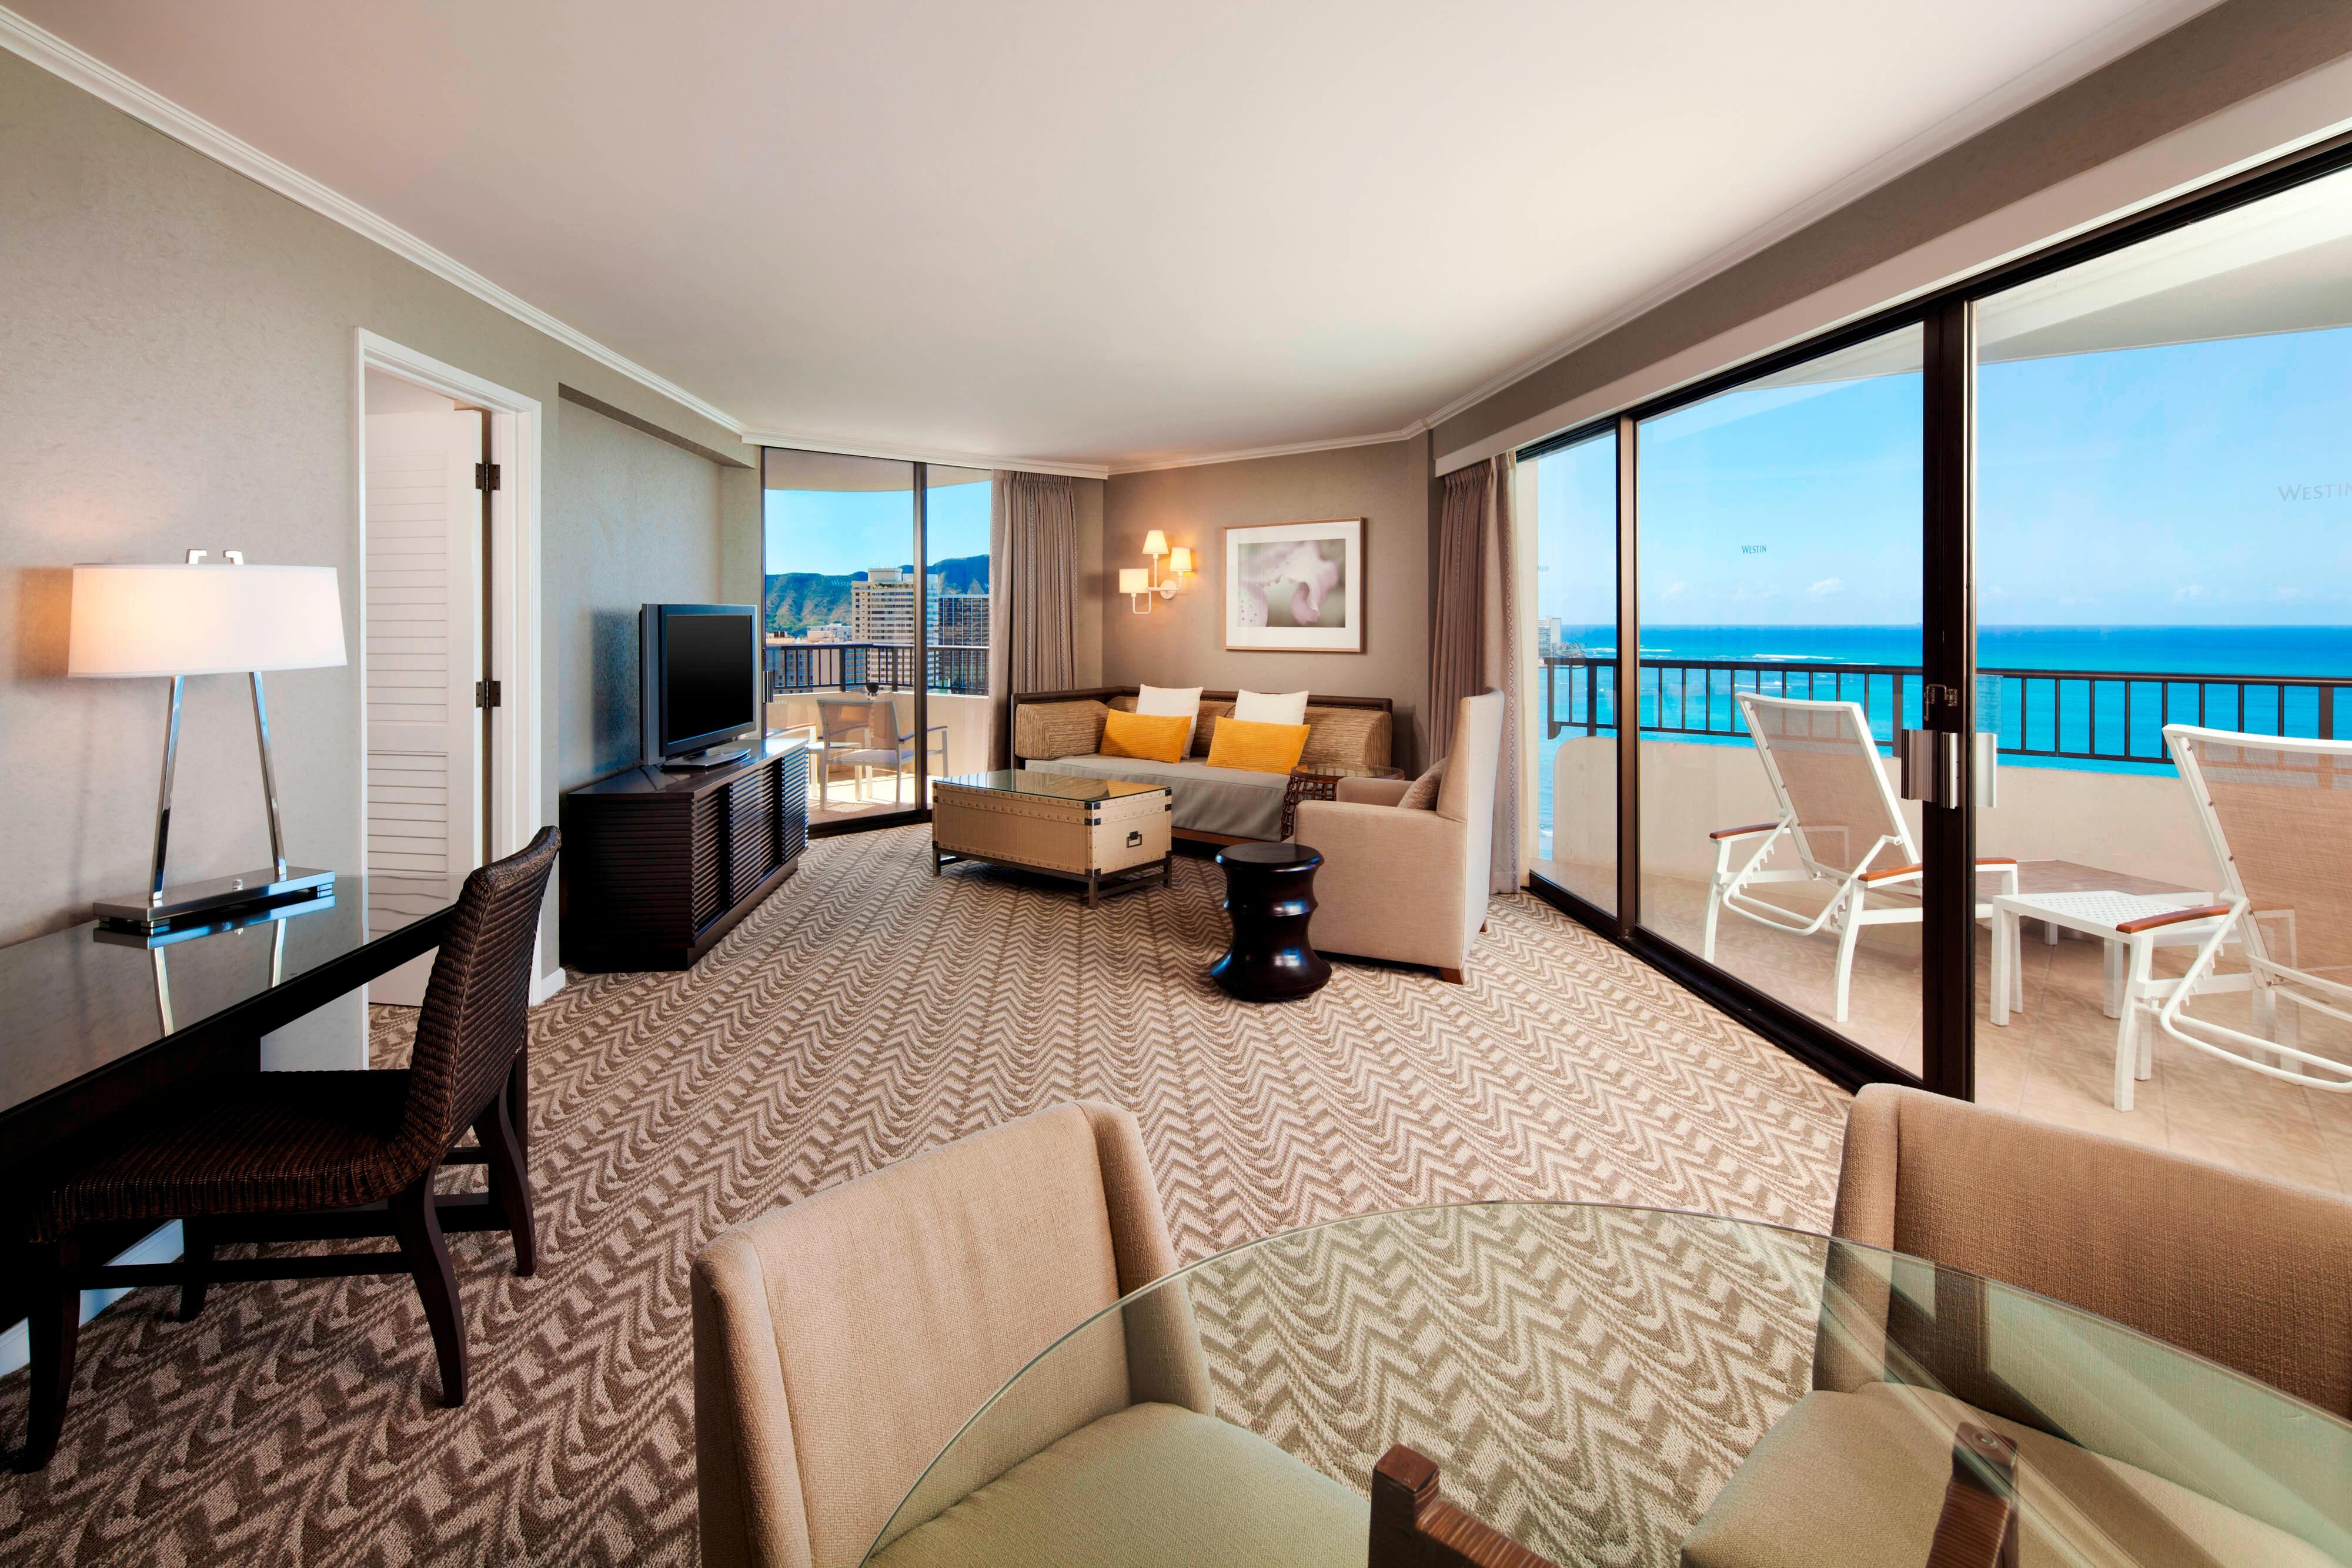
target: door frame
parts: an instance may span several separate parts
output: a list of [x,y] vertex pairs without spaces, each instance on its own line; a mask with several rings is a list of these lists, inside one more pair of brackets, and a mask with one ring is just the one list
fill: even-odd
[[[500,470],[500,486],[491,493],[488,549],[489,624],[483,629],[484,675],[500,682],[501,701],[491,712],[489,733],[491,788],[485,804],[491,857],[514,853],[543,825],[540,737],[545,693],[541,655],[542,403],[534,399],[363,329],[355,329],[352,377],[354,502],[358,550],[360,647],[366,648],[365,375],[373,371],[488,411],[490,459]],[[535,946],[530,1000],[541,1001],[562,987],[563,970],[541,973],[541,944]],[[362,682],[359,745],[361,757],[360,834],[364,845],[367,818],[365,684]]]

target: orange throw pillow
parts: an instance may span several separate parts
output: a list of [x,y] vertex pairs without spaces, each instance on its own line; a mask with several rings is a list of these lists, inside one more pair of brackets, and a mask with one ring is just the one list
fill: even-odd
[[1311,731],[1309,725],[1286,725],[1244,721],[1223,716],[1216,723],[1208,760],[1211,767],[1287,774],[1297,766]]
[[1100,748],[1100,755],[1172,763],[1180,760],[1194,720],[1188,715],[1146,716],[1114,709],[1108,712]]

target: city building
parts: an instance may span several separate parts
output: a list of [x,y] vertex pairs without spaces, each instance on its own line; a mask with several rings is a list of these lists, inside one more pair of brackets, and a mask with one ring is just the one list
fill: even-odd
[[[898,567],[871,568],[864,580],[852,584],[851,641],[910,644],[915,641],[914,604],[915,575]],[[931,573],[925,580],[926,613],[935,624],[943,579]]]

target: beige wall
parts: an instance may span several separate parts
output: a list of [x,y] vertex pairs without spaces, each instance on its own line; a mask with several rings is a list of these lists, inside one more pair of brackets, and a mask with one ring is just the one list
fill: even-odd
[[2352,6],[2342,0],[2227,0],[2210,11],[1441,423],[1433,436],[1436,454],[1454,453],[1911,250],[2330,61],[2352,54]]
[[[355,868],[361,854],[355,327],[367,329],[540,401],[544,414],[542,774],[546,809],[596,760],[589,631],[598,612],[640,600],[640,581],[701,597],[756,598],[757,487],[709,477],[636,451],[635,434],[558,397],[562,384],[731,458],[751,455],[728,433],[322,217],[224,168],[11,55],[0,54],[0,793],[10,803],[5,879],[0,881],[0,942],[84,919],[90,900],[136,888],[149,852],[164,691],[162,681],[69,681],[63,675],[70,563],[174,559],[187,548],[243,548],[253,559],[335,566],[341,572],[351,664],[274,677],[270,690],[289,852],[311,863]],[[236,681],[210,676],[190,683],[173,849],[177,879],[241,869],[267,854],[249,712]],[[643,505],[622,529],[593,491],[617,471]]]
[[[1423,435],[1402,442],[1287,456],[1113,476],[1108,483],[1102,534],[1102,681],[1112,685],[1142,683],[1391,697],[1394,702],[1400,766],[1419,758],[1418,727],[1428,688],[1429,445]],[[1229,526],[1347,517],[1365,518],[1366,651],[1360,654],[1229,652],[1223,645],[1223,529]],[[1154,599],[1150,615],[1136,615],[1116,589],[1118,568],[1150,564],[1139,551],[1146,534],[1154,528],[1195,551],[1201,573],[1174,602]]]
[[638,612],[645,601],[759,602],[757,594],[730,599],[723,594],[720,468],[706,459],[592,412],[568,404],[550,465],[566,476],[548,528],[550,543],[542,570],[553,664],[569,676],[557,694],[555,789],[567,789],[637,764],[641,758]]

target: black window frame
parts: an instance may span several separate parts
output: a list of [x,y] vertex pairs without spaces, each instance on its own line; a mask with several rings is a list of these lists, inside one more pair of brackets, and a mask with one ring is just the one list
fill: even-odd
[[[1966,736],[1975,726],[1974,481],[1976,305],[1990,297],[2352,168],[2352,131],[2336,136],[1980,271],[1516,448],[1522,464],[1615,430],[1617,440],[1617,909],[1609,912],[1530,870],[1526,885],[1535,895],[1649,964],[1847,1090],[1885,1081],[1973,1100],[1975,1085],[1974,810],[1923,809],[1922,1071],[1915,1074],[1877,1056],[1845,1035],[1640,925],[1639,424],[1911,325],[1923,329],[1923,688],[1946,687],[1953,701],[1928,704],[1923,723]],[[1972,747],[1959,746],[1959,800],[1974,800]]]

